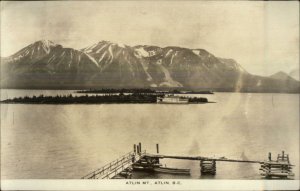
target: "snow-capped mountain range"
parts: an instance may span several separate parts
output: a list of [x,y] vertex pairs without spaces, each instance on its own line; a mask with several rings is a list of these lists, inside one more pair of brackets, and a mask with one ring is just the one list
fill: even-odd
[[299,92],[299,82],[289,78],[286,80],[251,75],[234,60],[230,59],[219,58],[203,49],[191,49],[179,47],[163,47],[145,45],[131,46],[105,41],[101,41],[85,48],[78,50],[70,48],[66,48],[49,40],[41,40],[33,43],[14,54],[8,57],[1,59],[1,83],[2,87],[13,88],[90,88],[113,87],[167,87],[197,89],[205,89],[225,91],[278,91]]

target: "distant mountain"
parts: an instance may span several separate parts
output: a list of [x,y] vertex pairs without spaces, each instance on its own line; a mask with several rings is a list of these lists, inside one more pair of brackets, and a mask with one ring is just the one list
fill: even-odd
[[203,49],[191,49],[179,47],[163,47],[145,45],[131,46],[104,41],[99,42],[80,50],[62,47],[62,46],[46,40],[47,41],[38,41],[26,47],[9,57],[1,59],[1,82],[2,88],[90,88],[112,87],[116,88],[121,87],[143,87],[201,89],[220,91],[265,92],[299,92],[299,82],[291,80],[288,78],[283,78],[281,74],[269,77],[263,77],[250,74],[238,64],[235,60],[222,58],[217,57]]
[[298,80],[300,80],[299,75],[299,73],[300,69],[298,68],[291,70],[291,72],[289,72],[289,76],[290,76],[296,80],[300,81]]
[[279,72],[278,72],[270,76],[270,78],[281,80],[294,81],[296,80],[287,74],[287,73],[281,71]]

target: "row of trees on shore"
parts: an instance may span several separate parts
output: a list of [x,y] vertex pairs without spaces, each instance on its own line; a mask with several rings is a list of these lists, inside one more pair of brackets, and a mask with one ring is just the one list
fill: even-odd
[[134,94],[130,95],[126,95],[122,94],[118,95],[92,95],[74,96],[72,94],[68,95],[45,96],[44,95],[28,97],[29,96],[15,98],[2,101],[2,103],[16,103],[49,104],[62,104],[83,103],[87,104],[90,103],[155,103],[156,101],[156,97],[158,96],[150,95]]

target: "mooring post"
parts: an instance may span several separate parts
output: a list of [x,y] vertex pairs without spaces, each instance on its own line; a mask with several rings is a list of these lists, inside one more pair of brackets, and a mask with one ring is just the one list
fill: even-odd
[[136,153],[136,144],[134,144],[134,153]]
[[157,155],[159,152],[159,144],[156,144]]
[[269,161],[271,161],[271,153],[270,151],[268,157]]
[[139,144],[139,148],[140,154],[142,151],[142,147],[140,142]]
[[137,145],[137,152],[139,155],[140,152],[139,145]]

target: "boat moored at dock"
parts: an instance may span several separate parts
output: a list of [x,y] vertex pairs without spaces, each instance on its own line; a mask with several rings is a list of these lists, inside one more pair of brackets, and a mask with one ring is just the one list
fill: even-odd
[[189,175],[190,173],[190,169],[183,169],[175,168],[161,167],[157,167],[159,168],[154,168],[154,171],[157,172],[161,173],[176,174],[184,174]]

